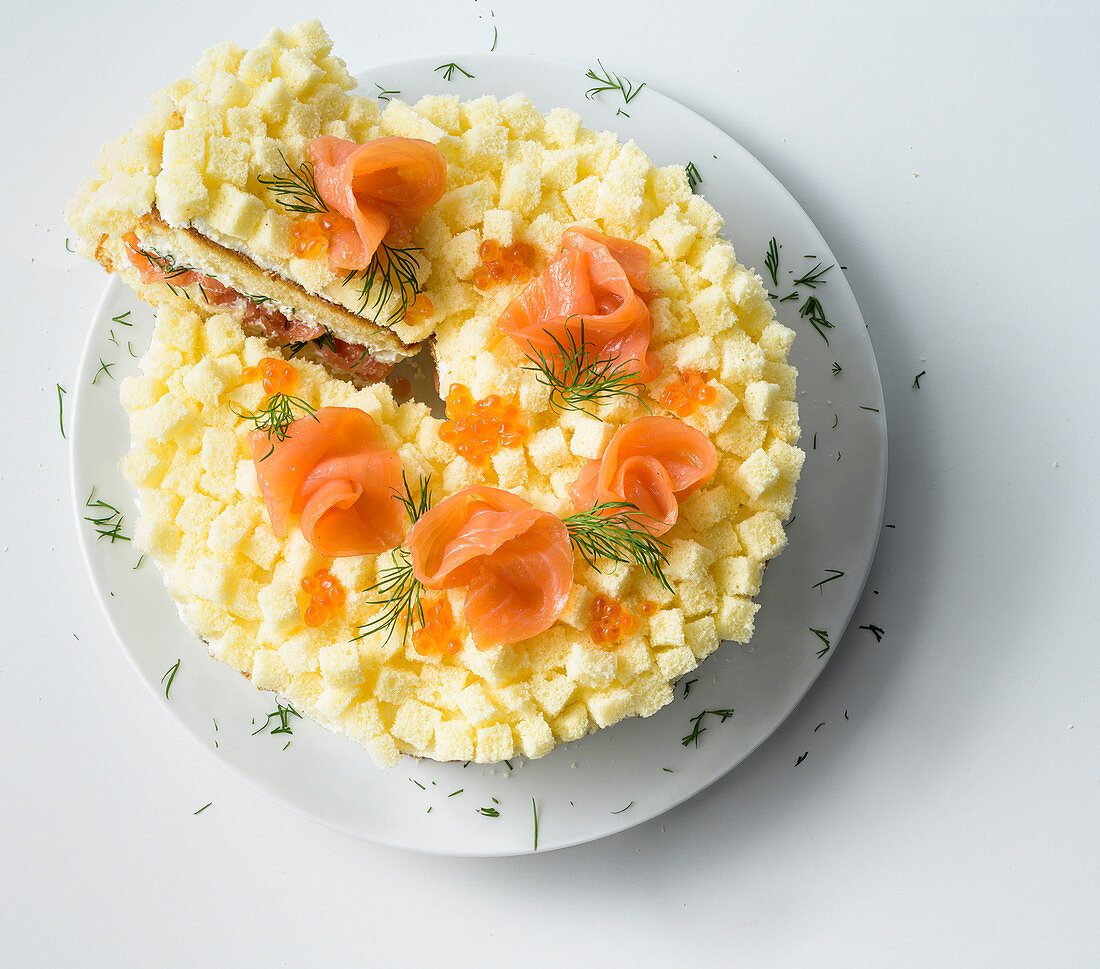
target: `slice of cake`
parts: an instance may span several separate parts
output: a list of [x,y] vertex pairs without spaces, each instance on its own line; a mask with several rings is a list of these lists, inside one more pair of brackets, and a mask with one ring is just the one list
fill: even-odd
[[[312,20],[285,32],[276,29],[252,51],[226,42],[206,52],[191,78],[168,86],[153,97],[153,109],[126,135],[103,150],[95,175],[83,185],[66,212],[82,252],[124,277],[150,302],[187,298],[202,308],[241,308],[246,331],[312,356],[333,372],[367,382],[383,377],[395,361],[413,353],[432,327],[417,299],[428,268],[410,239],[412,225],[443,193],[446,165],[435,146],[423,139],[378,139],[379,111],[375,100],[348,94],[357,85],[319,24]],[[427,155],[435,167],[428,193],[402,209],[405,170]],[[341,238],[349,226],[370,238],[349,257]],[[340,204],[345,195],[370,195],[365,215]],[[397,142],[417,148],[415,158],[394,148]],[[363,143],[369,158],[350,156]]]

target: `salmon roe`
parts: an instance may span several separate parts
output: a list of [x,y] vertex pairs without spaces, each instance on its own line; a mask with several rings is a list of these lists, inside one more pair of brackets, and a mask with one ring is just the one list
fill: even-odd
[[303,622],[310,627],[320,627],[333,612],[338,610],[344,605],[346,596],[345,590],[340,581],[326,569],[322,568],[312,574],[303,578],[301,582],[302,589],[310,595],[310,600],[303,613]]
[[638,610],[642,616],[648,616],[654,613],[657,608],[657,604],[650,600],[645,600],[639,605]]
[[717,390],[706,382],[706,375],[697,371],[688,370],[681,373],[679,380],[673,382],[661,394],[660,403],[684,418],[696,412],[700,405],[710,404],[717,398]]
[[461,642],[449,600],[445,598],[441,598],[424,607],[424,625],[413,633],[412,641],[414,650],[420,655],[428,655],[432,653],[451,655],[458,653],[461,648]]
[[279,358],[267,357],[260,361],[259,365],[245,368],[242,372],[242,377],[246,380],[252,380],[262,376],[264,391],[270,395],[278,393],[288,394],[293,392],[297,386],[299,378],[298,370],[294,366]]
[[293,255],[303,258],[318,258],[328,251],[332,234],[349,224],[349,220],[337,213],[325,212],[297,221],[291,228],[290,233],[293,241],[292,248]]
[[504,248],[497,240],[488,239],[482,242],[479,251],[481,262],[474,270],[472,277],[475,286],[480,290],[484,290],[496,282],[516,280],[529,272],[534,255],[533,247],[521,242]]
[[637,617],[628,611],[618,601],[599,595],[594,598],[591,609],[592,621],[590,628],[592,640],[599,645],[616,642],[635,631],[639,624]]
[[439,437],[465,459],[477,465],[484,465],[492,454],[502,446],[507,447],[523,443],[529,436],[529,429],[522,419],[518,405],[506,402],[496,394],[476,401],[467,386],[453,383],[446,400],[447,419],[440,428]]
[[423,321],[432,315],[434,308],[431,299],[424,293],[419,293],[414,301],[407,309],[405,313],[405,322],[411,324]]

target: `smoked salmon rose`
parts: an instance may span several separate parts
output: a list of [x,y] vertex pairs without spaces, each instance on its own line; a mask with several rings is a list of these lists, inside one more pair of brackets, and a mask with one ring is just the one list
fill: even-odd
[[464,617],[479,647],[521,642],[548,629],[563,612],[573,579],[573,552],[566,526],[556,515],[537,509],[521,497],[493,487],[470,486],[447,498],[420,517],[407,536],[414,576],[428,589],[466,588]]
[[291,424],[283,441],[274,442],[262,431],[252,431],[248,436],[259,483],[274,534],[278,539],[286,536],[291,516],[298,513],[303,536],[322,556],[337,557],[381,552],[398,546],[402,540],[405,511],[396,494],[403,480],[400,457],[386,446],[380,428],[368,414],[355,408],[327,407]]
[[639,521],[655,536],[664,535],[677,520],[679,504],[712,477],[717,467],[717,452],[705,434],[674,418],[658,416],[638,418],[619,429],[610,441],[602,457],[589,463],[582,471],[571,491],[575,507],[582,510],[604,502],[630,502],[639,509]]

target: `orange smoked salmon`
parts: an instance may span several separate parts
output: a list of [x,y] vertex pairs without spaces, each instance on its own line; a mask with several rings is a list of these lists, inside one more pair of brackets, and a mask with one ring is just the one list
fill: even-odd
[[348,221],[331,232],[329,244],[329,264],[334,271],[365,269],[383,239],[390,235],[399,244],[406,244],[424,212],[442,198],[446,179],[446,162],[437,148],[428,141],[396,137],[377,138],[362,145],[327,135],[313,139],[309,147],[318,192],[328,207]]
[[560,362],[561,353],[554,341],[569,347],[569,336],[579,346],[582,322],[585,341],[595,359],[612,359],[632,367],[645,382],[660,372],[660,361],[648,350],[653,327],[646,299],[651,295],[648,283],[650,251],[640,244],[605,236],[582,227],[572,227],[563,232],[560,251],[542,273],[513,300],[498,319],[498,328],[517,342],[527,355],[535,359],[540,352],[549,362]]
[[253,431],[248,436],[260,486],[274,534],[279,538],[286,535],[291,515],[299,513],[302,535],[322,556],[337,557],[379,552],[396,547],[402,539],[405,510],[395,495],[403,479],[400,457],[386,446],[380,428],[368,414],[355,408],[327,407],[293,423],[282,442],[269,441],[264,431]]
[[548,629],[563,612],[573,580],[573,553],[567,529],[556,515],[534,508],[527,500],[496,488],[473,485],[445,499],[423,515],[409,531],[406,544],[410,551],[414,575],[427,589],[467,588],[463,614],[479,648],[520,642]]
[[659,416],[637,418],[619,429],[611,439],[601,458],[590,462],[582,471],[571,491],[575,507],[582,510],[601,502],[625,501],[633,503],[645,517],[639,520],[655,535],[663,535],[677,521],[679,503],[710,479],[717,468],[717,452],[706,435],[675,418]]

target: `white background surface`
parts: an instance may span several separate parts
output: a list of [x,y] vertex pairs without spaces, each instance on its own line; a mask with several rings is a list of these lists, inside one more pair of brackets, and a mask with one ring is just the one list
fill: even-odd
[[[1100,641],[1095,374],[1100,359],[1094,283],[1098,261],[1098,22],[1082,4],[981,4],[984,17],[955,18],[956,3],[884,17],[881,4],[616,4],[489,2],[266,4],[259,16],[228,4],[82,6],[23,4],[9,14],[0,50],[8,141],[4,154],[3,275],[9,354],[0,496],[5,514],[0,550],[5,623],[0,655],[1,767],[7,784],[0,805],[0,964],[13,966],[528,965],[1096,966],[1097,962]],[[799,200],[843,262],[873,338],[885,389],[892,452],[885,532],[854,626],[805,702],[771,740],[723,781],[665,817],[593,845],[520,859],[448,860],[362,844],[297,818],[238,783],[175,726],[134,674],[103,621],[80,563],[67,496],[66,446],[58,430],[55,382],[70,389],[83,334],[105,278],[67,252],[61,210],[105,139],[130,126],[154,88],[187,73],[203,47],[226,38],[251,45],[268,27],[319,14],[353,70],[401,57],[488,51],[496,24],[499,50],[602,62],[693,107],[755,152]],[[882,643],[855,625],[884,626]]]

